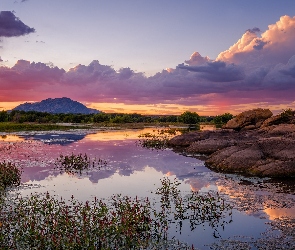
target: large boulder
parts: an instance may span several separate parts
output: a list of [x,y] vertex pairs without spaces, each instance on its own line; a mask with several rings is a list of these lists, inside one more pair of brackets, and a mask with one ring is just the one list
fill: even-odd
[[247,129],[252,129],[259,128],[265,120],[269,118],[273,115],[271,111],[269,109],[265,109],[257,108],[259,109],[255,109],[243,112],[238,115],[234,118],[227,122],[227,123],[223,128],[227,129],[231,129],[240,130],[244,128]]
[[193,132],[187,133],[180,135],[176,136],[170,140],[168,141],[168,145],[172,147],[186,147],[193,143],[194,142],[199,140],[203,140],[209,138],[210,134],[210,131],[206,131],[202,132],[198,131],[197,132]]
[[282,113],[271,117],[267,119],[262,123],[261,128],[262,128],[274,125],[285,124],[295,124],[295,111],[290,110],[286,110],[288,111],[282,112]]
[[[169,141],[169,145],[175,148],[182,147],[182,151],[192,154],[199,158],[202,154],[206,155],[205,164],[210,168],[219,171],[234,173],[243,173],[249,175],[276,177],[291,177],[295,178],[295,122],[294,111],[288,110],[281,115],[272,117],[271,111],[267,109],[256,109],[241,113],[236,118],[229,121],[226,127],[232,129],[224,129],[213,131],[207,131],[190,133],[177,136]],[[249,128],[257,128],[253,130]],[[260,125],[264,122],[263,126]]]
[[242,173],[259,176],[282,177],[295,177],[295,143],[294,139],[279,137],[273,137],[269,138],[263,138],[250,144],[245,144],[241,142],[237,145],[225,148],[217,151],[209,156],[209,157],[206,161],[206,165],[211,168],[216,170],[225,172]]

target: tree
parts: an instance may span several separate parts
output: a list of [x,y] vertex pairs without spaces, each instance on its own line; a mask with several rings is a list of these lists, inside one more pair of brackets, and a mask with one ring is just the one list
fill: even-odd
[[0,112],[0,122],[4,122],[8,120],[8,115],[7,111],[4,111],[4,110]]
[[214,124],[225,124],[234,117],[233,116],[233,115],[229,113],[224,113],[226,114],[219,115],[215,117],[214,118],[213,120]]
[[199,123],[200,119],[200,116],[195,112],[185,111],[187,112],[182,113],[179,117],[179,121],[184,123],[187,124],[194,124]]

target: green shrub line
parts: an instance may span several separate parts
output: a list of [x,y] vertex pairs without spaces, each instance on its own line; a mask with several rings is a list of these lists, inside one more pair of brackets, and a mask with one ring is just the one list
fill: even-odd
[[[197,226],[205,223],[214,229],[214,234],[218,234],[218,229],[231,222],[231,213],[232,207],[217,193],[210,192],[203,194],[191,191],[188,195],[183,195],[178,187],[180,183],[177,179],[171,180],[167,177],[161,179],[161,186],[154,192],[155,198],[152,202],[147,198],[143,198],[115,195],[105,200],[94,198],[90,201],[80,202],[72,196],[68,201],[52,195],[48,192],[44,194],[34,194],[24,197],[20,196],[12,199],[7,196],[7,187],[20,185],[21,170],[11,163],[3,162],[0,165],[1,186],[6,192],[2,192],[0,207],[0,241],[2,249],[129,249],[194,249],[194,247],[179,241],[170,236],[169,228],[176,225],[176,230],[180,233],[185,223],[193,231]],[[77,170],[81,173],[93,165],[87,155],[75,155],[61,156],[57,162],[64,168]],[[99,158],[98,163],[103,163]]]
[[9,132],[28,131],[42,131],[61,130],[79,129],[84,128],[88,128],[90,127],[82,126],[77,126],[50,124],[27,123],[23,123],[5,122],[0,122],[0,132]]

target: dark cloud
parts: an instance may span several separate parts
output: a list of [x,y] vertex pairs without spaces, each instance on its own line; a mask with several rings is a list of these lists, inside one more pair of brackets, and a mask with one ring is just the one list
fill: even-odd
[[199,72],[200,73],[200,77],[210,81],[217,82],[229,82],[236,81],[244,79],[244,74],[243,70],[239,67],[233,64],[226,64],[225,62],[219,61],[215,61],[213,62],[208,62],[207,65],[197,66],[193,66],[179,65],[178,67],[182,69],[184,69],[195,72]]
[[29,34],[35,32],[35,29],[28,26],[23,23],[20,19],[15,16],[13,12],[9,11],[1,11],[0,14],[0,37],[16,37]]
[[0,62],[3,62],[3,60],[0,55]]
[[246,32],[249,31],[247,32],[253,33],[257,33],[261,31],[259,28],[255,27],[254,28],[246,30]]
[[119,79],[124,80],[126,80],[130,78],[134,73],[133,69],[132,71],[129,67],[127,68],[121,68],[119,71]]
[[265,45],[269,42],[266,42],[260,39],[256,39],[256,45],[253,46],[254,49],[258,50],[262,50],[264,46]]
[[[294,78],[295,78],[295,54],[288,62],[286,66],[285,65],[284,69],[279,70],[279,72],[283,74],[283,75],[290,76]],[[295,86],[295,83],[294,84]]]

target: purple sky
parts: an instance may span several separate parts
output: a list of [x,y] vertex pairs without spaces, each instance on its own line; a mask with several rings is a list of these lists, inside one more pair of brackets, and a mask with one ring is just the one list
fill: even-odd
[[7,109],[20,102],[31,101],[39,101],[43,99],[66,96],[105,111],[137,112],[142,113],[180,113],[187,109],[200,113],[217,114],[228,111],[235,113],[257,106],[269,107],[276,112],[288,107],[295,108],[294,98],[295,90],[295,0],[275,1],[271,0],[259,1],[210,0],[206,1],[142,0],[83,0],[62,1],[58,0],[3,0],[1,4],[0,23],[0,107]]

